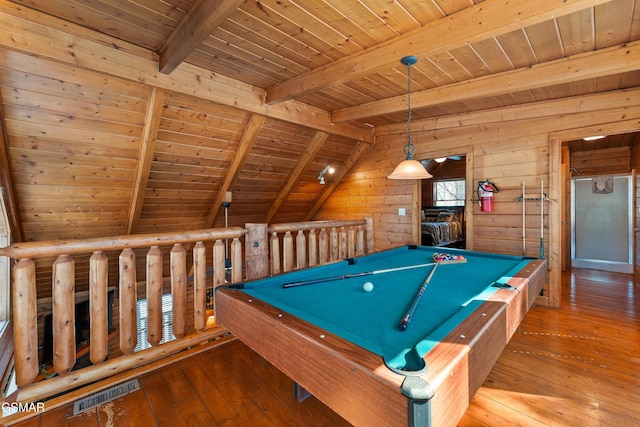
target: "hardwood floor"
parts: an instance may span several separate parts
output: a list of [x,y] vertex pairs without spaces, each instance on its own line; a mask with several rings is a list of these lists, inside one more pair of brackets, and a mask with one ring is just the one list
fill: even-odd
[[467,426],[523,425],[528,426],[640,426],[640,408],[638,404],[640,387],[640,287],[634,286],[631,275],[577,269],[563,276],[562,309],[532,308],[477,394],[460,425]]
[[[640,323],[640,288],[632,283],[632,276],[588,270],[575,270],[563,276],[563,296],[561,310],[533,306],[472,402],[459,426],[640,426]],[[170,426],[348,426],[346,422],[313,397],[299,404],[292,396],[292,385],[290,380],[237,340],[226,345],[176,363],[140,378],[141,389],[126,396],[79,415],[72,417],[72,406],[62,407],[18,424],[22,426]]]

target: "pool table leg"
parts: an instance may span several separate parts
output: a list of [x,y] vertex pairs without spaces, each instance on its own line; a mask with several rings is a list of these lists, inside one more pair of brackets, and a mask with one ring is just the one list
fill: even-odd
[[298,402],[302,402],[312,395],[311,394],[311,393],[301,386],[296,382],[293,383],[294,387],[294,396]]
[[418,400],[408,399],[408,427],[431,427],[431,400]]
[[431,414],[431,400],[434,394],[434,389],[430,384],[418,376],[406,376],[401,387],[402,394],[408,397],[408,427],[429,427],[432,425]]

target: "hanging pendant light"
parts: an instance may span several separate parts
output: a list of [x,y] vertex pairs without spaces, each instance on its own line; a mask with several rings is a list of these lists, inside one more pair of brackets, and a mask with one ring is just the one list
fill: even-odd
[[424,168],[422,164],[413,158],[416,148],[412,143],[411,130],[410,126],[411,122],[411,65],[414,65],[417,61],[417,57],[413,56],[407,56],[401,59],[402,64],[407,65],[408,75],[408,96],[407,100],[408,108],[407,131],[407,143],[404,147],[403,151],[406,157],[395,169],[392,174],[387,177],[390,179],[421,179],[432,178],[432,175]]

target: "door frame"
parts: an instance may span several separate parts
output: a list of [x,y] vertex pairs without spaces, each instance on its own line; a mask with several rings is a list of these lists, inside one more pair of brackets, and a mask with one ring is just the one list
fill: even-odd
[[[566,178],[570,176],[569,169],[570,165],[568,161],[563,162],[563,142],[579,139],[591,135],[609,135],[636,132],[640,131],[636,119],[597,125],[549,133],[548,135],[549,147],[549,250],[549,305],[558,307],[560,303],[561,287],[561,272],[567,266],[562,255],[570,242],[565,241],[567,220],[563,212],[566,212],[567,206],[565,187]],[[640,243],[640,233],[636,232],[633,241],[634,266],[636,280],[640,275],[640,268],[637,253]],[[636,205],[634,219],[636,229],[639,224],[639,215]],[[631,165],[631,171],[634,176],[633,182],[637,180],[635,169],[638,165]],[[637,182],[635,182],[636,204],[639,198]]]

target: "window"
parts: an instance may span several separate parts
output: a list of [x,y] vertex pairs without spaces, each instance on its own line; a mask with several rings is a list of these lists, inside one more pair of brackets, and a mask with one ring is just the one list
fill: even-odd
[[[137,308],[138,330],[137,344],[134,350],[136,352],[151,347],[147,340],[147,299],[141,299],[137,301]],[[162,336],[161,344],[175,339],[172,333],[172,294],[162,294]]]
[[465,206],[465,179],[452,179],[450,180],[438,180],[433,182],[433,186],[434,202],[435,206]]
[[[11,263],[9,257],[0,256],[0,330],[2,330],[2,322],[9,320],[9,315],[10,303],[9,299],[10,293],[10,269]],[[8,218],[5,207],[2,189],[0,187],[0,247],[4,247],[11,244],[10,237],[10,231]]]
[[[0,337],[8,331],[8,327],[10,316],[10,274],[11,262],[10,258],[4,256],[0,256]],[[11,236],[8,218],[3,197],[3,190],[0,186],[0,247],[4,247],[11,244]],[[0,398],[4,398],[18,390],[15,381],[15,371],[11,365],[0,360],[0,382],[5,373],[5,369],[12,369],[5,383],[0,383]],[[9,415],[3,405],[0,417]]]

